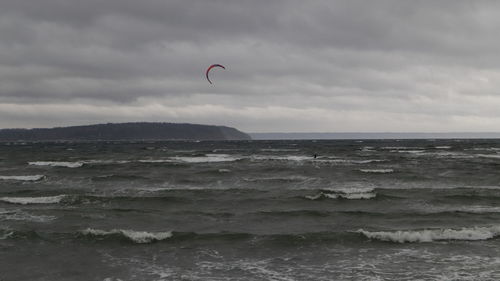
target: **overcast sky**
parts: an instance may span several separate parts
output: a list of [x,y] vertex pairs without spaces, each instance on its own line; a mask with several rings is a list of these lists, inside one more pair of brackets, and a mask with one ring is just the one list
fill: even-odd
[[[17,127],[45,127],[114,122],[143,121],[182,122],[233,126],[247,132],[367,132],[382,131],[403,132],[500,131],[500,1],[403,1],[262,0],[17,0],[0,2],[0,128]],[[214,62],[226,66],[226,70],[215,69],[211,72],[212,86],[204,77],[205,69]]]

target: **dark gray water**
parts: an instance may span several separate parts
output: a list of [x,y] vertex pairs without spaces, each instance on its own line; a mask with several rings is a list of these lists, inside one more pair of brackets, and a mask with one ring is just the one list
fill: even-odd
[[0,143],[0,280],[246,280],[499,280],[500,274],[500,140],[408,140],[352,141],[156,142],[38,143]]

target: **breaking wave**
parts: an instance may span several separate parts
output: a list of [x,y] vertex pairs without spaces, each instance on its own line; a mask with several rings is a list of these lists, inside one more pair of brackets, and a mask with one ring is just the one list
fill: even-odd
[[460,240],[471,241],[492,239],[500,235],[500,225],[494,225],[496,226],[482,227],[478,227],[455,229],[436,229],[414,230],[384,231],[372,232],[361,229],[357,231],[370,239],[392,242],[403,243],[426,242],[453,240]]
[[108,231],[104,230],[88,228],[79,232],[86,236],[106,238],[106,237],[119,236],[127,239],[135,243],[141,243],[141,244],[164,240],[172,237],[172,231],[164,232],[153,232],[139,231],[119,229],[113,229]]

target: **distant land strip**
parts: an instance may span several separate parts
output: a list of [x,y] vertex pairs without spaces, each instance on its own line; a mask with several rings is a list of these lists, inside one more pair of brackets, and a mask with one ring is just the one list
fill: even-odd
[[370,132],[366,133],[360,132],[340,132],[336,133],[248,133],[255,140],[284,140],[319,139],[317,140],[324,139],[496,139],[500,138],[500,132],[451,132],[441,133],[405,132],[401,133],[397,132]]
[[134,123],[112,123],[91,125],[49,128],[19,129],[0,129],[0,141],[42,141],[77,140],[87,141],[90,140],[251,140],[249,135],[231,127],[194,124],[164,123],[156,122],[136,122]]

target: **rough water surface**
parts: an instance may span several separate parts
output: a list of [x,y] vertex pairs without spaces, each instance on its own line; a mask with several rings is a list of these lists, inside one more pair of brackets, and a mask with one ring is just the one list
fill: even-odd
[[373,140],[293,141],[110,142],[0,143],[0,280],[98,280],[103,281],[152,280],[500,280],[500,140]]

